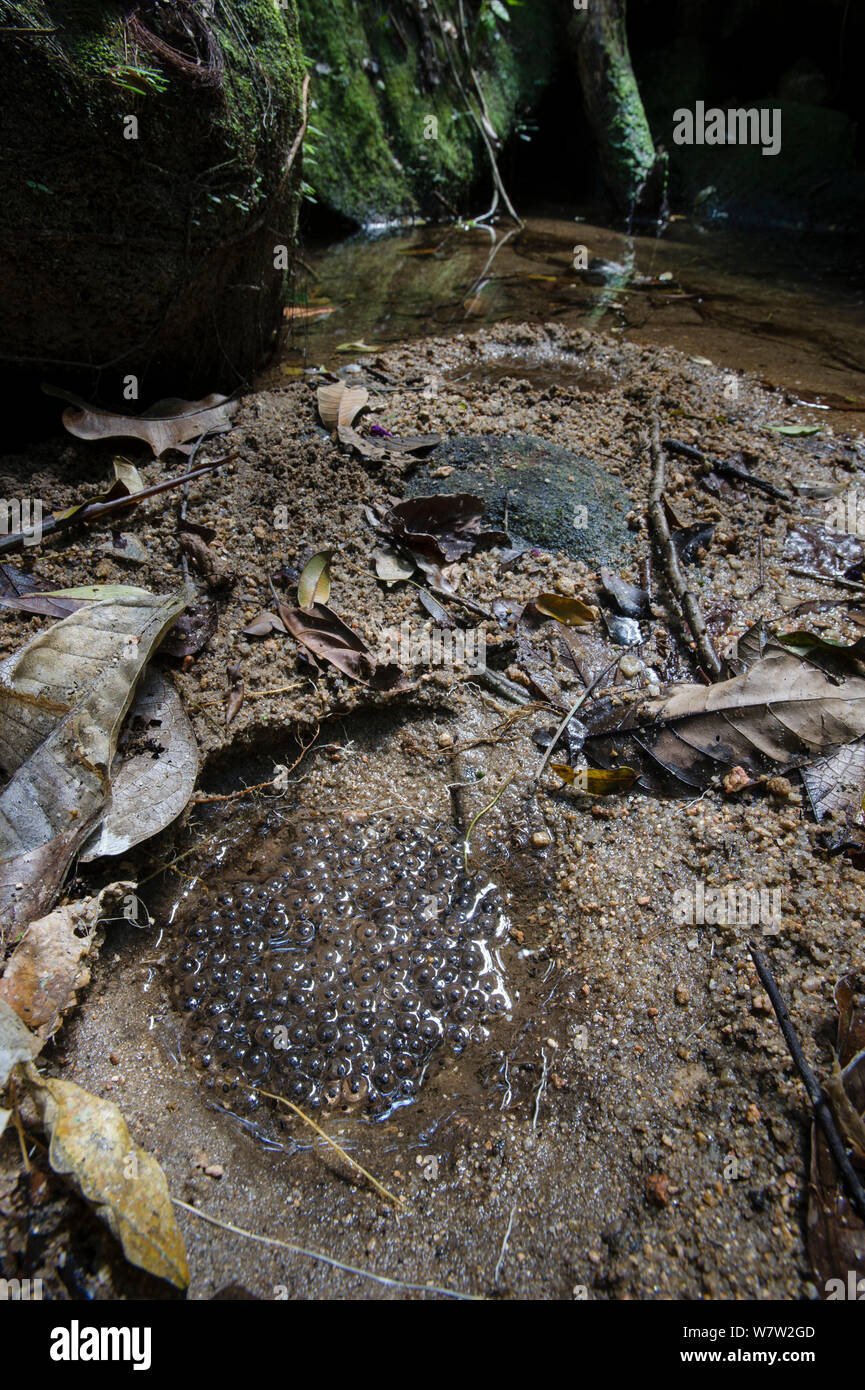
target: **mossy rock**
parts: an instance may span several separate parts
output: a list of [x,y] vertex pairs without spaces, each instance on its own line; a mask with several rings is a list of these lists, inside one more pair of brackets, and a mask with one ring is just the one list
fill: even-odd
[[484,526],[507,527],[515,545],[524,544],[554,552],[563,551],[593,567],[625,560],[633,549],[634,538],[624,521],[634,502],[618,480],[592,460],[537,437],[521,435],[456,436],[446,440],[436,451],[428,467],[450,466],[454,471],[445,480],[429,478],[426,466],[416,472],[406,488],[410,496],[464,492],[485,498]]
[[3,93],[4,198],[0,207],[0,351],[24,368],[98,392],[102,401],[121,400],[125,376],[136,376],[143,405],[156,391],[184,395],[237,387],[265,355],[281,318],[285,273],[273,248],[294,245],[301,173],[299,159],[285,175],[286,157],[299,126],[303,70],[294,0],[227,0],[216,7],[201,40],[170,43],[168,57],[158,44],[172,37],[172,16],[193,13],[191,5],[140,6],[139,18],[157,42],[128,27],[119,5],[98,0],[31,1],[7,6],[7,21],[24,31],[5,38],[0,53],[0,89]]
[[[319,203],[363,226],[412,216],[449,217],[449,205],[464,215],[486,209],[467,205],[481,183],[489,181],[489,165],[481,137],[457,83],[432,8],[403,2],[387,6],[350,0],[299,0],[301,33],[313,80],[306,177]],[[556,60],[556,10],[552,0],[510,7],[510,22],[477,30],[477,5],[465,6],[472,39],[473,65],[481,85],[492,125],[502,141],[510,134],[520,114],[533,108],[550,79]],[[477,108],[477,96],[464,70],[460,75]]]

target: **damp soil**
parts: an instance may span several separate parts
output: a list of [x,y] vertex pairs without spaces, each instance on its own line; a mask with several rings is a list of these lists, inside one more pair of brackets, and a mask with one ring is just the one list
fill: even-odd
[[[544,627],[522,639],[513,616],[541,590],[602,602],[597,567],[563,547],[476,553],[450,570],[455,589],[484,609],[488,667],[521,687],[536,707],[511,704],[470,670],[409,664],[406,689],[377,693],[332,673],[310,678],[286,638],[245,638],[243,628],[271,599],[269,581],[291,600],[299,567],[314,550],[336,545],[331,603],[376,649],[385,631],[427,621],[412,587],[376,581],[365,509],[379,497],[448,481],[435,455],[411,468],[366,464],[340,451],[316,422],[313,381],[287,377],[243,401],[231,442],[238,461],[189,489],[188,516],[216,531],[215,546],[237,577],[217,598],[218,630],[193,663],[161,661],[188,708],[202,752],[201,795],[174,829],[116,863],[82,869],[69,888],[81,894],[116,876],[133,877],[155,924],[146,931],[112,923],[90,986],[45,1060],[49,1068],[120,1104],[136,1140],[159,1157],[172,1193],[202,1214],[178,1210],[192,1269],[192,1299],[239,1288],[255,1298],[805,1298],[818,1296],[805,1245],[809,1109],[747,955],[747,927],[677,925],[672,895],[696,881],[780,889],[782,925],[767,947],[812,1064],[825,1067],[834,1026],[833,984],[861,962],[862,873],[845,859],[825,856],[800,791],[726,799],[716,787],[687,804],[634,795],[596,803],[547,773],[532,787],[545,736],[591,673],[617,653],[601,627],[565,642]],[[245,886],[266,890],[261,913],[281,908],[280,876],[310,823],[349,835],[374,826],[377,926],[385,924],[403,877],[394,829],[404,827],[410,844],[443,843],[451,870],[441,933],[453,940],[467,876],[495,886],[497,1006],[458,1020],[436,1005],[442,1035],[415,1070],[416,1092],[371,1110],[362,1095],[307,1092],[304,1110],[393,1195],[386,1197],[285,1105],[238,1103],[251,1043],[212,1086],[177,981],[190,926],[227,925]],[[794,394],[739,371],[735,399],[725,394],[729,372],[681,352],[564,325],[502,324],[401,346],[350,363],[371,388],[378,421],[393,432],[543,439],[601,466],[625,496],[609,523],[623,523],[634,543],[618,567],[632,584],[645,579],[646,427],[651,400],[659,397],[664,431],[715,455],[743,451],[777,487],[857,485],[865,460],[855,415],[810,414]],[[745,489],[707,490],[705,474],[684,461],[670,466],[667,495],[683,519],[717,522],[696,580],[720,650],[760,616],[784,625],[794,604],[843,596],[787,570],[781,548],[793,519],[822,505],[800,496],[785,504]],[[42,1274],[53,1297],[130,1297],[139,1289],[109,1240],[84,1245],[75,1200],[42,1240],[32,1190],[9,1134],[0,1148],[6,1275]],[[17,496],[22,480],[57,508],[102,484],[116,449],[49,439],[25,456],[0,460],[0,492]],[[694,663],[656,584],[639,656],[625,652],[600,693],[627,703],[657,681],[694,676]],[[53,585],[130,581],[130,567],[98,548],[111,534],[103,527],[24,554]],[[146,549],[134,581],[163,592],[182,584],[174,498],[158,499],[127,524]],[[0,619],[0,653],[10,652],[44,621],[6,611]],[[227,668],[241,662],[246,695],[238,715],[226,724]],[[814,614],[826,635],[850,639],[859,631],[838,607]],[[766,426],[819,419],[823,430],[813,437],[779,437]],[[202,1216],[294,1246],[261,1245]],[[300,944],[281,918],[268,929],[282,945]],[[384,1023],[399,1056],[412,1028]],[[134,455],[151,482],[174,470]],[[418,866],[408,894],[436,897]],[[300,1044],[327,1063],[328,1036]],[[498,380],[477,373],[496,358],[510,367]],[[470,832],[468,869],[460,859],[462,835],[501,791]],[[541,357],[559,380],[528,375]]]

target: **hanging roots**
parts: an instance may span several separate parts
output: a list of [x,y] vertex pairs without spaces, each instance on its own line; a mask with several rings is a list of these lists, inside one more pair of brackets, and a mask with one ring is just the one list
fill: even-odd
[[178,0],[169,6],[157,0],[141,0],[126,12],[126,26],[130,37],[141,47],[149,51],[190,82],[199,86],[218,87],[222,84],[224,65],[221,49],[208,24],[208,19],[212,6],[191,0]]

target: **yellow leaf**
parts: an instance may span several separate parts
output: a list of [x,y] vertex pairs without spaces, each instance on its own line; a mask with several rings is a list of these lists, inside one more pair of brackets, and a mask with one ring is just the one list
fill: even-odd
[[543,614],[554,618],[568,626],[586,625],[594,622],[595,614],[591,608],[578,598],[562,596],[552,593],[544,593],[537,596],[534,601],[535,608]]
[[165,1177],[156,1159],[133,1142],[124,1118],[116,1105],[93,1095],[72,1082],[40,1076],[31,1063],[26,1073],[50,1137],[49,1160],[54,1171],[72,1178],[82,1194],[120,1242],[127,1260],[184,1290],[190,1282],[184,1242],[176,1221]]
[[575,769],[563,764],[552,763],[551,767],[566,785],[575,785],[578,789],[591,795],[602,796],[628,791],[638,779],[638,773],[629,767],[623,767],[615,769]]

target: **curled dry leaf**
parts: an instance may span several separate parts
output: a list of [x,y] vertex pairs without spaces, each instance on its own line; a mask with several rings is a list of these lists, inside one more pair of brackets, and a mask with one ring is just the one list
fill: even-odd
[[60,1026],[63,1016],[75,1005],[77,992],[90,982],[90,960],[101,946],[104,935],[102,924],[107,917],[118,915],[125,899],[133,893],[135,885],[129,882],[116,882],[105,888],[96,896],[68,904],[31,923],[9,959],[0,982],[0,996],[42,1041],[52,1037]]
[[359,387],[349,388],[343,381],[317,388],[317,398],[320,417],[324,426],[331,431],[337,430],[340,426],[351,427],[358,414],[368,403],[369,393],[365,388]]
[[71,402],[61,417],[67,430],[78,438],[94,440],[116,437],[133,437],[146,441],[157,459],[169,449],[178,449],[188,441],[206,434],[221,434],[231,429],[231,417],[239,403],[223,395],[212,394],[196,402],[172,398],[155,403],[145,414],[137,416],[109,412],[93,406],[58,388],[43,386],[43,392]]
[[23,927],[52,908],[69,863],[104,811],[119,733],[144,665],[184,606],[184,598],[141,594],[88,605],[37,635],[19,651],[0,664],[0,764],[11,778],[0,795],[0,922],[4,928]]
[[121,1111],[114,1104],[93,1095],[74,1083],[41,1076],[30,1062],[26,1075],[50,1139],[48,1158],[54,1172],[69,1177],[119,1241],[129,1262],[183,1290],[189,1285],[189,1273],[183,1239],[176,1222],[165,1177],[156,1159],[133,1142]]
[[14,1066],[28,1063],[38,1054],[42,1046],[42,1040],[36,1037],[26,1026],[16,1011],[0,995],[0,1095],[5,1089]]
[[312,663],[320,669],[322,660],[328,663],[353,680],[368,682],[376,665],[365,642],[330,609],[321,603],[315,603],[308,609],[289,608],[280,604],[279,614],[287,630],[296,640]]
[[157,671],[149,669],[144,673],[118,743],[118,752],[112,772],[109,806],[98,828],[81,849],[79,860],[86,863],[102,856],[117,855],[164,830],[182,812],[191,797],[198,773],[198,749],[192,726],[178,693]]
[[298,582],[298,603],[301,609],[308,609],[316,603],[327,604],[331,590],[330,565],[335,549],[326,549],[314,554],[305,565]]

